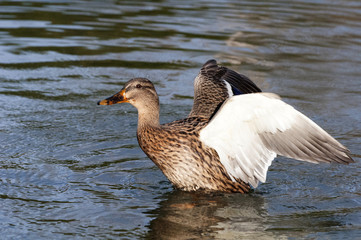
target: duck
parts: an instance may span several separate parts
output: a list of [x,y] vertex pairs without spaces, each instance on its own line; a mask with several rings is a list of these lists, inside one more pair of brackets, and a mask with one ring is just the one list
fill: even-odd
[[175,188],[186,191],[227,192],[247,193],[256,188],[260,182],[265,182],[268,169],[272,162],[278,155],[313,163],[331,163],[348,164],[353,162],[350,151],[309,118],[281,99],[277,94],[264,92],[249,78],[226,67],[219,65],[213,58],[204,64],[194,80],[194,100],[192,108],[188,116],[182,119],[160,125],[160,109],[159,98],[153,83],[148,78],[134,78],[128,81],[120,91],[112,96],[98,102],[98,105],[111,105],[121,103],[130,103],[138,110],[137,139],[140,147],[143,151],[165,175]]

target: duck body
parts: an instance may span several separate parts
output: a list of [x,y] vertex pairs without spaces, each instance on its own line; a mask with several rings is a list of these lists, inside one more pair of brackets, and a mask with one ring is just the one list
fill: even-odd
[[[186,191],[193,191],[197,190],[212,191],[238,192],[247,193],[250,189],[250,185],[240,180],[234,181],[229,177],[226,170],[219,160],[217,153],[211,148],[199,141],[199,132],[207,125],[209,120],[203,117],[190,117],[188,118],[157,126],[144,126],[137,129],[137,136],[140,147],[153,162],[157,165],[176,188]],[[159,142],[166,143],[168,144],[159,144]]]
[[333,162],[345,164],[353,162],[348,149],[333,138],[315,123],[289,105],[285,103],[275,94],[262,92],[250,79],[227,68],[218,65],[215,60],[209,60],[203,66],[194,83],[194,103],[191,111],[187,118],[164,124],[159,123],[159,99],[152,82],[144,78],[135,78],[127,82],[121,91],[106,99],[98,102],[99,106],[128,102],[138,109],[137,139],[142,150],[153,161],[176,188],[186,191],[194,191],[198,190],[248,193],[252,187],[257,187],[259,181],[265,182],[268,168],[275,157],[280,155],[314,163],[325,162]]

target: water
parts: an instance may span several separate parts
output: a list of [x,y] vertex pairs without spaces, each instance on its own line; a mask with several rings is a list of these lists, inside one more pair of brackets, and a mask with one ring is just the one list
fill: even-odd
[[[0,1],[0,231],[4,239],[269,239],[304,238],[353,239],[361,237],[360,153],[361,135],[361,4],[357,1],[275,1],[271,2],[235,1],[52,1]],[[250,77],[264,90],[280,94],[284,100],[309,116],[350,149],[356,162],[348,166],[334,165],[315,165],[277,157],[270,169],[266,183],[261,185],[251,194],[220,194],[208,195],[175,191],[167,180],[138,147],[135,136],[137,113],[131,105],[97,106],[96,102],[118,91],[127,79],[144,76],[155,82],[161,100],[161,121],[166,122],[185,117],[192,107],[193,80],[202,64],[210,58],[215,58],[221,63]]]

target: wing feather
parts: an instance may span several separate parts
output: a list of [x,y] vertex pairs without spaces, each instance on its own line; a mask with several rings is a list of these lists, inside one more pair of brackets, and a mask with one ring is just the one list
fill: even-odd
[[265,182],[268,169],[277,154],[296,159],[315,163],[324,162],[336,162],[346,164],[353,161],[351,157],[348,149],[341,144],[311,120],[291,106],[282,101],[277,95],[268,93],[251,93],[253,94],[240,95],[234,96],[224,103],[210,122],[200,133],[200,140],[208,146],[213,148],[217,151],[221,162],[225,167],[229,175],[233,179],[240,179],[256,187],[259,181]]

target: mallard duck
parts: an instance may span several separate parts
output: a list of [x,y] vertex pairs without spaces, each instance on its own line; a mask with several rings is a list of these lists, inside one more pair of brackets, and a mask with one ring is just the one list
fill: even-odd
[[219,66],[215,60],[211,60],[205,63],[194,82],[194,104],[192,110],[187,118],[164,124],[160,124],[159,117],[159,99],[153,83],[145,78],[134,78],[127,82],[122,90],[109,98],[98,102],[99,105],[110,105],[118,103],[129,103],[138,109],[138,117],[137,138],[141,148],[149,158],[153,161],[176,188],[186,191],[194,191],[198,190],[211,191],[236,192],[245,193],[250,191],[251,187],[257,188],[259,182],[265,182],[267,171],[274,158],[278,155],[314,163],[322,162],[347,164],[353,162],[349,150],[332,137],[314,122],[288,104],[282,101],[278,95],[271,93],[264,93],[248,78],[225,67]]

